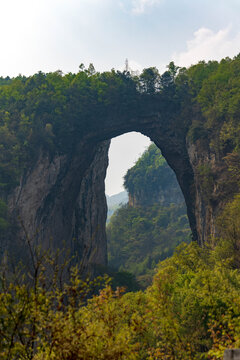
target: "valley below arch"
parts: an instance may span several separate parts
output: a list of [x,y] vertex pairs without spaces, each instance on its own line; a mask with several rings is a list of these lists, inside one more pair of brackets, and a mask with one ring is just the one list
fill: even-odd
[[[21,218],[30,237],[44,248],[63,248],[64,243],[70,251],[86,269],[92,264],[107,265],[107,248],[105,226],[107,210],[104,183],[108,161],[108,152],[110,139],[128,132],[137,131],[149,137],[159,148],[170,166],[175,173],[186,202],[188,216],[194,240],[198,241],[199,244],[203,244],[211,229],[203,229],[202,225],[197,224],[196,182],[186,140],[186,131],[184,127],[176,126],[175,117],[165,117],[157,113],[150,116],[129,117],[125,115],[116,122],[109,118],[100,127],[96,126],[93,130],[79,140],[73,152],[51,158],[47,153],[41,152],[35,166],[21,179],[21,183],[9,198],[9,208],[14,218]],[[18,237],[24,235],[20,228]]]

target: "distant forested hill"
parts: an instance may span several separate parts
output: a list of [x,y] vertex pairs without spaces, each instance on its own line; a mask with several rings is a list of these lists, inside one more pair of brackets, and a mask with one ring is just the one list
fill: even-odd
[[108,208],[107,219],[107,224],[114,212],[118,209],[120,205],[123,205],[127,203],[128,201],[128,195],[127,191],[122,191],[122,192],[112,195],[113,196],[106,195],[107,204]]
[[107,227],[108,246],[109,256],[109,265],[120,270],[128,271],[136,275],[142,284],[147,284],[150,280],[156,265],[159,261],[171,256],[175,247],[183,241],[189,242],[190,236],[190,232],[184,200],[182,195],[174,173],[169,167],[156,146],[152,144],[131,169],[129,169],[126,175],[124,184],[129,194],[129,204],[125,204],[114,213]]

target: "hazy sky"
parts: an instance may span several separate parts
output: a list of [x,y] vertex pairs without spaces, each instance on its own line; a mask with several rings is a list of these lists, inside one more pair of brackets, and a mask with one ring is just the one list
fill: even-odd
[[[15,76],[19,74],[29,75],[41,70],[45,72],[54,71],[59,69],[65,72],[77,72],[80,62],[88,65],[91,61],[97,70],[123,69],[127,57],[133,70],[156,65],[161,71],[165,71],[165,66],[173,59],[177,65],[188,66],[202,59],[220,59],[226,56],[232,57],[240,52],[240,0],[4,0],[0,4],[0,47],[1,51],[0,60],[0,76]],[[129,134],[118,139],[114,139],[110,156],[111,163],[117,164],[117,170],[110,163],[109,176],[113,172],[116,179],[120,179],[120,184],[112,176],[107,182],[107,194],[113,194],[121,190],[121,178],[128,168],[147,145],[146,138],[142,140],[135,135]]]

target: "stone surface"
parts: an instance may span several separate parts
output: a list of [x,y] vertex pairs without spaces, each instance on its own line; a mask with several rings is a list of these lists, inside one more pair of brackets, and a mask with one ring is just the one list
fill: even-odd
[[198,235],[199,243],[203,244],[209,237],[217,234],[216,219],[226,203],[232,198],[234,194],[238,192],[238,183],[231,179],[227,163],[224,156],[219,158],[214,151],[210,148],[209,144],[206,140],[198,141],[194,144],[187,144],[188,152],[190,161],[194,174],[195,200],[195,208],[194,213],[196,221],[196,231]]
[[227,349],[226,351],[225,349],[223,360],[240,360],[240,349]]
[[33,245],[40,245],[43,250],[52,249],[64,249],[64,253],[68,252],[70,256],[76,256],[78,262],[87,271],[89,266],[96,264],[106,265],[107,261],[105,226],[107,208],[105,196],[105,186],[104,182],[108,160],[108,152],[109,142],[104,142],[87,150],[88,158],[92,163],[88,169],[86,159],[79,150],[84,148],[83,143],[73,156],[57,156],[52,159],[46,154],[41,153],[37,163],[22,178],[20,184],[10,196],[8,200],[9,210],[14,221],[18,218],[18,229],[14,228],[7,250],[11,257],[21,259],[26,255],[26,238],[30,239]]

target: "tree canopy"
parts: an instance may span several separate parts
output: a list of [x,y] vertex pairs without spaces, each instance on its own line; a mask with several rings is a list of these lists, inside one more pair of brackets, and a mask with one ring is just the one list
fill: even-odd
[[239,78],[240,56],[233,59],[226,58],[219,62],[214,61],[202,62],[187,69],[177,67],[174,63],[170,63],[166,72],[161,75],[155,67],[146,69],[138,76],[127,71],[96,72],[92,64],[86,69],[81,65],[78,74],[69,73],[64,75],[61,71],[47,73],[40,72],[29,77],[21,76],[14,78],[0,78],[0,185],[2,189],[8,189],[15,186],[23,170],[34,158],[40,147],[52,152],[68,152],[73,147],[77,137],[81,137],[93,127],[99,126],[107,116],[115,113],[132,115],[143,114],[149,110],[160,111],[168,106],[172,108],[181,109],[186,113],[188,108],[198,106],[203,117],[191,119],[185,116],[184,125],[189,131],[189,137],[194,141],[207,134],[217,150],[221,152],[225,148],[239,150],[239,128],[238,118],[240,102],[239,97]]

